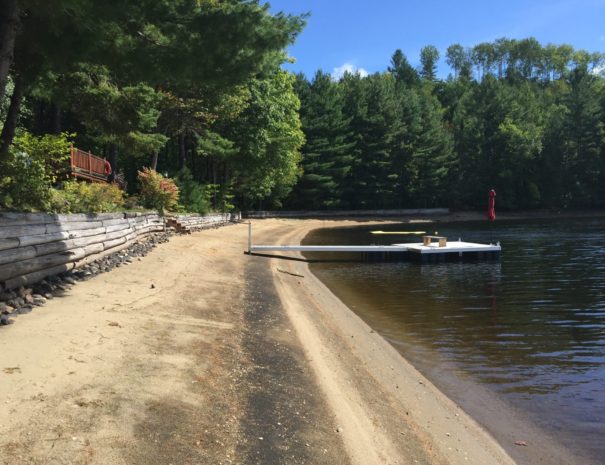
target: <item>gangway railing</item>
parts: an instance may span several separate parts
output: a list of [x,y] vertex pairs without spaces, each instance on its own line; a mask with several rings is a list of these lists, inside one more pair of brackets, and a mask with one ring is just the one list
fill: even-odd
[[105,159],[79,149],[72,145],[70,149],[71,175],[77,178],[80,178],[95,182],[107,182],[107,176],[105,172]]

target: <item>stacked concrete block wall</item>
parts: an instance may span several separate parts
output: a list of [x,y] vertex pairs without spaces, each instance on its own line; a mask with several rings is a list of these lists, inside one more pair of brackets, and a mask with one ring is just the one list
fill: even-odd
[[36,282],[46,277],[67,271],[125,248],[148,234],[165,230],[164,219],[155,213],[123,213],[56,215],[42,214],[0,213],[0,289],[12,289]]

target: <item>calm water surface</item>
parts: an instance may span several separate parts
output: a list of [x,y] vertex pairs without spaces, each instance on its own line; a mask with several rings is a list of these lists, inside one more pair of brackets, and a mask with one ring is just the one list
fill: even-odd
[[304,239],[308,244],[383,244],[420,241],[409,236],[379,236],[370,234],[371,229],[394,230],[437,229],[441,235],[473,242],[489,242],[491,237],[501,242],[503,250],[500,262],[424,264],[400,263],[321,262],[311,264],[313,272],[370,325],[390,342],[449,395],[464,404],[464,392],[453,392],[430,375],[444,370],[451,375],[468,377],[493,391],[507,403],[528,414],[533,421],[567,447],[593,459],[594,463],[605,464],[605,219],[584,219],[559,221],[496,222],[491,231],[487,223],[458,223],[431,225],[399,225],[317,230]]

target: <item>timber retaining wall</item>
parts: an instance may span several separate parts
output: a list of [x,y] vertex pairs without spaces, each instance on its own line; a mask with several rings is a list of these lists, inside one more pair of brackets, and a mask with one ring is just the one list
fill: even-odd
[[[143,213],[128,213],[81,214],[59,215],[36,213],[0,213],[0,291],[13,289],[37,282],[49,276],[59,274],[90,263],[107,255],[123,250],[149,234],[166,230],[166,220],[155,212]],[[241,219],[241,213],[226,213],[224,214],[192,215],[179,215],[169,219],[175,219],[189,230],[218,226]]]
[[175,215],[167,218],[169,226],[172,222],[177,227],[177,231],[187,230],[185,231],[204,229],[210,227],[217,227],[232,222],[241,221],[241,213],[212,213],[214,214],[198,215]]
[[46,277],[64,272],[126,248],[137,240],[151,233],[165,230],[164,219],[156,213],[121,213],[60,215],[42,214],[0,213],[0,289],[12,289],[36,282]]

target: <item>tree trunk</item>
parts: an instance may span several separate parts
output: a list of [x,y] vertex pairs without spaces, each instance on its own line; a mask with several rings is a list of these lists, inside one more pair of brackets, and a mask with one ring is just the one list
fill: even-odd
[[0,12],[0,90],[0,101],[4,98],[9,71],[12,63],[14,54],[15,42],[20,23],[19,18],[19,10],[17,0],[3,0],[4,5]]
[[116,173],[118,154],[118,149],[116,144],[112,143],[111,145],[110,143],[109,150],[108,159],[111,165],[112,171],[114,173]]
[[52,134],[57,135],[61,134],[61,107],[57,104],[53,102],[50,107],[51,115],[51,130]]
[[190,156],[190,167],[194,180],[198,181],[198,165],[197,146],[197,138],[192,135],[190,138],[191,151]]
[[22,77],[17,76],[13,93],[11,99],[9,107],[0,138],[0,155],[6,155],[14,137],[21,105],[24,93],[24,85]]
[[213,200],[213,209],[216,210],[217,208],[217,163],[213,156],[212,158],[212,168]]
[[182,169],[186,166],[186,152],[185,139],[185,135],[186,134],[182,133],[178,135],[179,147],[179,168]]
[[157,171],[158,155],[160,154],[157,152],[153,154],[151,165],[151,169],[152,169],[155,171]]

